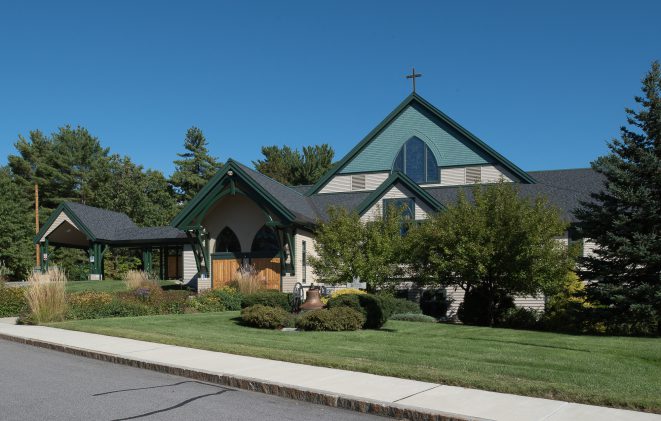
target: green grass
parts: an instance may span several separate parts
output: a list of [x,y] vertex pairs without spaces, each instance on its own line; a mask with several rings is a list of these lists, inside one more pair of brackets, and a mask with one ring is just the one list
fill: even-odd
[[50,325],[56,327],[190,347],[371,373],[516,394],[649,411],[661,413],[661,339],[643,338],[577,336],[560,334],[439,324],[390,321],[379,331],[369,330],[354,332],[285,332],[255,329],[240,325],[237,320],[238,312],[215,313],[69,321]]
[[[71,281],[67,282],[66,291],[70,293],[76,292],[87,291],[112,292],[125,291],[126,287],[123,280],[114,280],[92,281],[88,280],[86,281]],[[172,281],[159,281],[161,286],[173,285],[176,283]]]

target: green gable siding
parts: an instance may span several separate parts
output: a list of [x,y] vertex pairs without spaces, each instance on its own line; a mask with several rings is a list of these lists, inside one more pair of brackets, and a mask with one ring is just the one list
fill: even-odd
[[377,171],[390,171],[395,157],[403,144],[414,135],[428,143],[436,158],[438,165],[442,167],[495,163],[493,159],[445,123],[430,113],[420,105],[414,103],[409,105],[389,124],[356,156],[339,171],[340,174]]

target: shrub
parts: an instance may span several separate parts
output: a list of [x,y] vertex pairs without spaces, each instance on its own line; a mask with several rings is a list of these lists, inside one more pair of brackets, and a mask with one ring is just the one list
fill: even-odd
[[388,300],[384,300],[378,296],[370,294],[350,294],[348,295],[342,295],[332,298],[328,302],[328,308],[345,307],[351,308],[364,314],[366,318],[363,328],[371,329],[379,329],[388,319],[392,313],[393,308]]
[[25,321],[31,323],[38,324],[48,322],[64,320],[67,312],[66,287],[66,274],[58,268],[54,267],[46,273],[42,274],[33,273],[28,279],[29,285],[26,291],[26,299],[28,304],[29,314]]
[[241,312],[241,315],[243,322],[251,326],[262,328],[275,329],[291,325],[292,315],[282,308],[280,307],[273,307],[257,304],[252,306],[244,308]]
[[267,290],[249,294],[244,296],[241,305],[242,308],[250,307],[258,304],[261,305],[271,307],[279,307],[289,312],[291,309],[290,298],[291,294],[281,292],[272,290]]
[[128,270],[124,276],[124,281],[127,289],[132,290],[137,288],[144,287],[158,286],[157,280],[147,272],[135,270]]
[[352,331],[360,329],[365,324],[365,317],[362,312],[357,311],[349,307],[342,306],[329,309],[322,309],[306,312],[301,315],[296,322],[296,326],[302,330],[319,331]]
[[[484,289],[478,288],[472,288],[465,296],[464,300],[460,305],[458,311],[458,318],[465,324],[483,326],[490,326],[489,301],[489,295]],[[494,319],[495,325],[499,324],[504,313],[509,309],[515,306],[512,297],[502,294],[497,293],[494,314]]]
[[241,304],[243,299],[243,295],[235,289],[230,287],[224,287],[219,289],[208,290],[199,294],[194,299],[192,304],[197,311],[204,312],[235,311],[241,309]]
[[365,312],[360,303],[359,295],[355,294],[344,294],[333,297],[328,300],[327,306],[329,309],[342,306],[343,307],[348,307],[365,314]]
[[12,288],[4,286],[0,282],[0,317],[7,317],[16,316],[27,311],[28,308],[24,289],[20,287],[12,287]]
[[342,295],[362,295],[367,294],[367,292],[359,289],[351,288],[344,288],[342,289],[334,290],[331,294],[331,298],[335,298]]
[[190,307],[191,303],[189,302],[190,292],[183,290],[175,290],[163,291],[158,285],[150,285],[137,288],[132,291],[118,293],[117,298],[121,301],[133,302],[146,305],[151,308],[152,314],[175,314],[184,313]]
[[539,328],[542,316],[542,312],[533,309],[516,307],[507,309],[503,314],[499,326],[516,329],[524,329],[531,330]]
[[400,313],[398,314],[393,314],[390,318],[390,320],[406,321],[413,322],[418,322],[437,323],[438,321],[437,319],[431,316],[426,315],[418,313]]
[[422,292],[420,303],[420,307],[423,314],[438,318],[442,318],[447,316],[447,312],[453,300],[447,298],[447,295],[445,289],[427,289]]
[[259,274],[254,265],[242,265],[237,271],[230,284],[243,294],[252,294],[264,289],[266,286],[266,279],[260,278]]
[[417,303],[404,298],[397,298],[392,295],[388,293],[382,293],[377,295],[385,302],[390,309],[392,314],[415,313],[419,314],[423,312],[420,307]]

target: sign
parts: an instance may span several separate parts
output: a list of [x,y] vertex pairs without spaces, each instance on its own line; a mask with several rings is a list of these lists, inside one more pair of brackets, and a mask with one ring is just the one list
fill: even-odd
[[44,253],[43,255],[43,259],[44,261],[48,260],[48,253]]
[[89,258],[90,263],[94,263],[95,261],[95,259],[93,255]]

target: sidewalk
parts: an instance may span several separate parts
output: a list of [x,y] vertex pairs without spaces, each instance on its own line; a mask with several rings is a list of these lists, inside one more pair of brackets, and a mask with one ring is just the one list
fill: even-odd
[[49,348],[98,359],[135,366],[220,384],[333,406],[390,416],[414,419],[463,420],[536,420],[540,421],[581,420],[661,421],[660,415],[485,391],[354,372],[195,349],[40,326],[20,326],[11,324],[14,319],[0,319],[0,338]]

